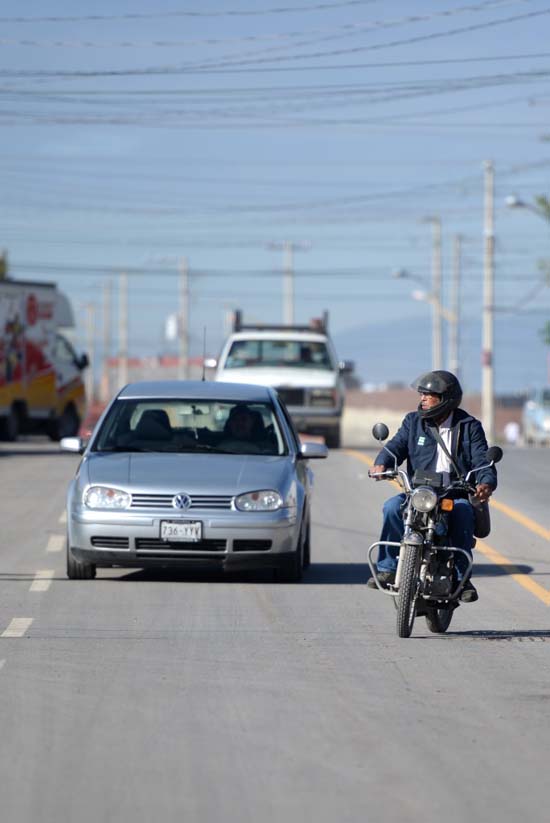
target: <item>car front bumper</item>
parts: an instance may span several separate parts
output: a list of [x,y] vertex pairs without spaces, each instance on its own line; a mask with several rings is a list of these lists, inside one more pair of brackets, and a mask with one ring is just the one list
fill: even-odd
[[[200,513],[179,517],[166,512],[150,515],[114,512],[96,512],[80,509],[69,516],[69,541],[72,553],[77,559],[100,566],[123,566],[142,567],[187,564],[207,564],[228,569],[263,568],[283,568],[291,561],[298,542],[300,524],[294,510],[285,509],[270,513],[246,513],[233,511],[215,515]],[[198,521],[202,522],[202,539],[198,542],[163,541],[160,537],[161,520],[177,522]]]

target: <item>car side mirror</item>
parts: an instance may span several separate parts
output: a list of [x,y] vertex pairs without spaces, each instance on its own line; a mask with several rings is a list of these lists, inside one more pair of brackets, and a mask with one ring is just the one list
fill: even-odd
[[76,360],[76,365],[79,370],[83,370],[89,366],[89,358],[87,354],[88,353],[82,353]]
[[354,361],[349,360],[339,361],[339,372],[343,374],[348,374],[353,372],[355,368],[355,364]]
[[60,446],[62,450],[82,454],[86,448],[87,442],[79,437],[65,437],[60,440]]
[[299,459],[322,459],[327,457],[329,452],[327,446],[323,444],[314,442],[306,442],[301,444],[300,449],[297,455]]

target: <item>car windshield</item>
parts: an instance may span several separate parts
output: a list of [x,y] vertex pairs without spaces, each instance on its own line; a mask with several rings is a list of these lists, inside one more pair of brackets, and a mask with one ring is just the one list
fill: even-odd
[[287,453],[285,441],[274,410],[269,404],[216,400],[206,400],[148,399],[118,399],[111,407],[92,446],[92,451],[107,452],[151,452],[241,454],[283,455]]
[[314,369],[329,371],[335,370],[326,343],[319,341],[287,340],[269,339],[254,340],[237,340],[232,345],[225,364],[225,368],[261,367],[280,367]]

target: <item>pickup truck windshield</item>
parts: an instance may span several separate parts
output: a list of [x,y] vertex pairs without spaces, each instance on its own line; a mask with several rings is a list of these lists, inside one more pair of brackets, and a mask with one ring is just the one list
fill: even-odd
[[313,369],[328,371],[333,371],[334,367],[325,343],[314,341],[265,339],[257,340],[238,340],[233,343],[229,352],[224,368],[263,367],[279,367]]

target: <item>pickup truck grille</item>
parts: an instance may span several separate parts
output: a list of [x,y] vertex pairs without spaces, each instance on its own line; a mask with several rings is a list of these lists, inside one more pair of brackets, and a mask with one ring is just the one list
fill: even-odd
[[298,388],[290,388],[283,387],[277,388],[277,392],[284,403],[288,406],[304,406],[305,394],[304,389]]

